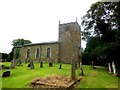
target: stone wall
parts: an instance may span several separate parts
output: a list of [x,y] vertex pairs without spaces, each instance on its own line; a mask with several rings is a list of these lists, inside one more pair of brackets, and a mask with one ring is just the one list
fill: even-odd
[[73,22],[73,23],[60,24],[59,27],[59,44],[60,42],[59,51],[59,62],[70,63],[71,63],[72,60],[74,60],[78,61],[79,59],[79,54],[80,50],[79,52],[81,38],[80,35],[80,28],[77,22]]
[[[59,43],[48,43],[50,44],[46,43],[48,44],[43,43],[45,44],[39,43],[41,44],[31,45],[25,45],[21,47],[23,48],[20,48],[20,54],[19,59],[24,60],[26,60],[27,58],[27,50],[30,49],[30,57],[28,59],[31,60],[37,61],[40,60],[46,61],[50,62],[48,61],[58,62],[58,53]],[[49,58],[48,59],[46,55],[47,51],[47,48],[50,48],[51,50],[51,57]],[[40,56],[38,59],[36,56],[37,48],[41,49],[40,50]],[[17,48],[14,48],[14,53],[16,49]],[[14,59],[15,57],[15,52],[14,54]]]

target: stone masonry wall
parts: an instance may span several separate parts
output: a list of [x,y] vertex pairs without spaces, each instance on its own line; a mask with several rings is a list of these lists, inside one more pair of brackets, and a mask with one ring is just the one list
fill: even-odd
[[[21,48],[20,49],[20,54],[19,59],[23,60],[24,61],[27,57],[27,50],[30,49],[30,58],[28,59],[36,61],[39,60],[46,61],[50,62],[49,61],[57,62],[58,60],[58,50],[59,46],[58,48],[59,44],[58,43],[54,44],[56,43],[53,44],[46,44],[42,45],[42,44],[40,45],[36,45],[24,46]],[[49,58],[47,58],[46,54],[47,56],[46,52],[47,54],[47,50],[48,46],[51,50],[51,57]],[[40,58],[36,58],[36,54],[37,48],[40,48]],[[14,49],[14,52],[15,52],[16,49]],[[15,54],[14,54],[14,58],[15,58]]]
[[79,59],[79,50],[81,37],[80,36],[80,28],[77,22],[75,22],[73,23],[60,24],[59,27],[59,44],[60,42],[59,51],[59,61],[62,62],[67,63],[71,63],[72,60],[74,60],[78,61]]

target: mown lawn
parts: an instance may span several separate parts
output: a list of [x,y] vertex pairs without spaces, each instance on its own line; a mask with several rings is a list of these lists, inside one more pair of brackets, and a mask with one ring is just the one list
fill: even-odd
[[[6,77],[2,79],[2,87],[5,88],[27,88],[29,83],[34,79],[38,77],[43,77],[55,74],[59,75],[70,76],[70,74],[71,70],[70,72],[71,67],[70,64],[64,64],[62,65],[62,69],[59,69],[59,65],[58,63],[54,64],[53,63],[53,67],[49,67],[48,63],[44,63],[43,68],[39,68],[39,63],[34,63],[35,67],[36,68],[32,70],[27,67],[28,64],[23,64],[22,66],[18,66],[14,69],[9,70],[11,71],[11,75],[10,77]],[[2,63],[5,64],[7,66],[11,65],[9,64],[11,63]],[[79,74],[78,69],[77,71],[77,77]],[[4,69],[2,72],[5,71]]]
[[118,77],[116,76],[112,76],[112,74],[108,73],[107,68],[105,67],[96,66],[96,69],[92,69],[91,66],[86,66],[88,65],[84,66],[84,71],[85,75],[80,82],[77,87],[80,88],[118,88]]
[[[59,69],[59,64],[57,63],[52,66],[54,67],[49,67],[48,63],[44,63],[43,68],[39,68],[39,63],[34,63],[35,67],[35,69],[31,70],[26,66],[29,64],[24,64],[24,62],[22,66],[18,66],[14,69],[9,70],[11,71],[11,76],[9,77],[2,78],[2,88],[28,88],[28,84],[34,79],[38,77],[43,77],[55,74],[59,75],[70,76],[71,69],[71,65],[69,64],[64,64],[62,65],[62,69]],[[84,73],[85,75],[81,81],[75,86],[78,88],[118,88],[118,77],[113,76],[106,71],[108,70],[104,67],[96,67],[96,69],[91,69],[91,66],[85,65],[83,65],[84,69]],[[11,64],[9,63],[3,63],[4,65],[8,66]],[[79,74],[79,69],[77,69],[77,77]],[[5,71],[6,70],[1,70],[3,71],[0,73],[1,76],[3,74],[1,73]]]

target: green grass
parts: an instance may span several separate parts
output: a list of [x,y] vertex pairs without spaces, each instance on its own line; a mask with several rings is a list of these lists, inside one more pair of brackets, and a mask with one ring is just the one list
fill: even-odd
[[[28,84],[34,79],[38,77],[43,77],[55,74],[59,75],[70,76],[71,70],[71,65],[69,64],[63,64],[62,69],[57,69],[59,68],[59,64],[57,63],[52,66],[54,67],[50,67],[49,68],[48,63],[44,63],[44,64],[43,68],[39,68],[39,63],[34,63],[35,67],[35,69],[31,70],[28,68],[27,67],[28,64],[24,64],[24,62],[22,66],[16,66],[16,68],[14,69],[9,70],[11,71],[11,75],[10,77],[6,77],[2,79],[2,88],[28,88]],[[81,83],[78,83],[76,87],[79,88],[118,88],[118,78],[114,76],[113,76],[106,71],[108,70],[104,67],[100,68],[102,67],[97,67],[97,68],[93,70],[90,66],[85,65],[83,66],[84,68],[84,72],[85,76],[83,78],[80,82]],[[6,66],[10,66],[10,63],[2,63]],[[76,74],[78,77],[79,73],[79,69],[77,69],[77,72]],[[2,70],[3,73],[6,70]],[[1,76],[2,74],[2,73],[0,74]]]
[[97,69],[92,69],[91,66],[84,66],[84,73],[85,75],[80,82],[77,87],[80,88],[118,88],[118,77],[114,76],[111,75],[113,74],[108,73],[107,68],[105,67],[99,67],[101,66],[97,67],[95,68]]
[[[10,77],[6,77],[2,79],[2,87],[5,88],[23,88],[28,87],[28,84],[34,79],[38,77],[43,77],[55,74],[60,75],[69,76],[71,71],[70,70],[71,67],[70,64],[64,64],[62,65],[62,69],[59,69],[59,65],[58,63],[53,65],[53,67],[49,67],[48,63],[45,63],[43,66],[43,68],[39,68],[39,63],[34,63],[35,67],[36,68],[32,70],[28,68],[27,67],[28,64],[23,64],[22,66],[18,66],[14,69],[9,70],[11,71],[11,75]],[[11,65],[8,63],[7,63],[3,63],[7,66]],[[79,73],[77,73],[77,77],[79,74]],[[4,69],[2,72],[5,71]],[[78,70],[76,71],[78,72]]]

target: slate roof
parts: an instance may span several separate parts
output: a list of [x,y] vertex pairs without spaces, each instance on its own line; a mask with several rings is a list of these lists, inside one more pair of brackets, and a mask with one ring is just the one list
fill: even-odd
[[59,44],[59,42],[57,41],[50,41],[52,42],[47,42],[35,43],[27,44],[19,46],[14,47],[17,48],[19,48],[27,46],[33,46],[38,45],[42,45],[55,44]]

